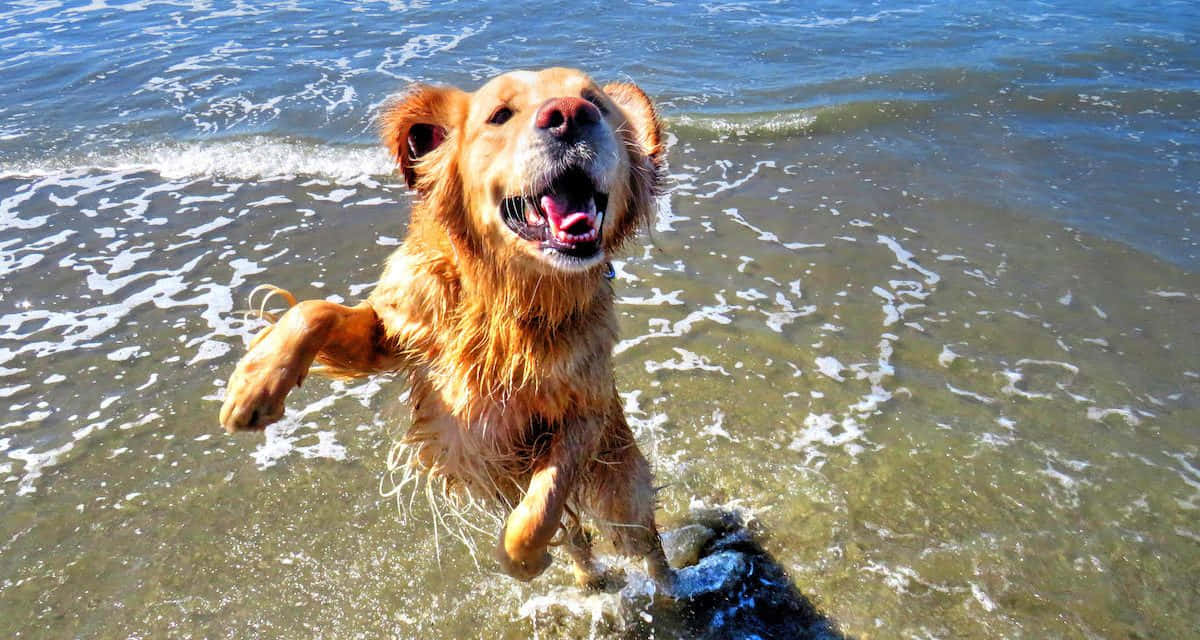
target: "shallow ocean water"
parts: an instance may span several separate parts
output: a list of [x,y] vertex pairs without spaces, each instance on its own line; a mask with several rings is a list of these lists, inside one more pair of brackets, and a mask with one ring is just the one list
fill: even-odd
[[454,518],[419,495],[387,496],[386,451],[406,417],[403,380],[380,377],[352,384],[314,379],[291,397],[287,417],[263,436],[225,437],[215,421],[224,382],[257,324],[242,317],[250,289],[269,281],[306,298],[361,299],[403,233],[410,199],[373,141],[372,118],[387,97],[414,79],[473,87],[500,70],[568,63],[605,79],[634,79],[661,103],[670,129],[670,181],[655,225],[616,265],[622,341],[617,347],[618,387],[661,485],[662,526],[678,526],[696,506],[732,508],[761,526],[763,546],[819,609],[851,637],[1190,637],[1200,632],[1200,526],[1200,287],[1197,247],[1200,73],[1194,4],[1054,3],[844,6],[644,3],[622,12],[586,8],[587,18],[545,15],[544,5],[381,3],[10,3],[0,13],[0,70],[10,88],[0,103],[0,634],[17,637],[579,637],[622,637],[621,595],[579,593],[562,561],[529,586],[500,576],[487,559],[495,524]]

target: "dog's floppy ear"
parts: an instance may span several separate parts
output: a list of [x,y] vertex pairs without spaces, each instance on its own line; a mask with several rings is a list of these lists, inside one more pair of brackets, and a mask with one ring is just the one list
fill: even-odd
[[603,91],[620,107],[634,131],[634,141],[638,143],[643,153],[656,165],[660,163],[664,149],[662,141],[663,132],[661,121],[655,108],[649,98],[636,84],[625,82],[614,82],[604,86]]
[[381,139],[399,166],[409,187],[419,190],[419,161],[429,153],[443,144],[458,128],[467,96],[466,92],[450,87],[438,87],[418,84],[387,106],[380,120]]

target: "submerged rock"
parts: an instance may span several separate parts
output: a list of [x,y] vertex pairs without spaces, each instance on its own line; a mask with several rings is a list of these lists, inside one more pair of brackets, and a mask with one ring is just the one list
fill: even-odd
[[661,536],[663,545],[669,564],[675,568],[688,567],[697,563],[702,549],[716,534],[712,529],[701,524],[691,524],[665,532]]
[[664,621],[671,620],[671,625],[655,625],[658,637],[697,638],[703,640],[745,639],[834,640],[844,638],[829,619],[820,614],[807,598],[792,584],[785,571],[758,542],[753,532],[733,513],[709,511],[693,514],[702,524],[690,524],[665,534],[664,538],[679,543],[682,551],[684,540],[706,539],[698,546],[698,563],[678,570],[674,604],[660,604],[658,614]]
[[631,563],[622,564],[624,583],[601,592],[582,592],[570,589],[531,599],[521,608],[521,615],[534,621],[536,628],[552,637],[609,637],[635,639],[654,638],[661,640],[843,640],[834,623],[818,612],[808,599],[793,585],[782,567],[766,552],[751,529],[746,527],[735,514],[713,510],[694,511],[683,526],[661,533],[672,566],[677,567],[674,598],[660,592],[651,578]]
[[748,565],[742,554],[730,551],[725,551],[706,557],[697,564],[678,571],[675,596],[683,600],[689,600],[705,595],[727,591],[736,585],[738,581],[744,579]]

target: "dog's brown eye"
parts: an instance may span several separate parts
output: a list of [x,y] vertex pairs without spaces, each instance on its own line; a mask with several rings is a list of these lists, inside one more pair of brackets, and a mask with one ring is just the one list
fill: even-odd
[[589,91],[585,91],[582,95],[583,98],[598,108],[602,115],[608,115],[608,110],[603,101],[596,93]]
[[505,106],[501,106],[495,110],[487,120],[488,123],[494,125],[501,125],[508,121],[513,115],[513,111],[509,108]]

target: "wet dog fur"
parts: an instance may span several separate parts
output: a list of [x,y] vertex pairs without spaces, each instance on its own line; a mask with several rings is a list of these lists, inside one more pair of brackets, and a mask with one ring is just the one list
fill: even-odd
[[540,574],[552,561],[547,549],[561,533],[580,584],[593,585],[601,580],[581,518],[590,518],[621,553],[645,559],[649,573],[668,590],[673,580],[656,530],[651,472],[626,421],[616,387],[611,356],[618,332],[606,262],[651,218],[663,154],[661,123],[651,102],[635,84],[615,83],[600,87],[578,70],[556,68],[503,74],[472,93],[448,87],[417,85],[388,107],[381,120],[382,139],[417,198],[405,240],[388,261],[369,299],[352,307],[314,299],[296,304],[254,338],[230,379],[219,420],[228,431],[261,429],[282,416],[286,394],[301,383],[315,361],[334,374],[356,376],[388,371],[403,371],[411,386],[412,423],[403,439],[412,465],[442,485],[507,511],[494,556],[508,574],[526,581]]

